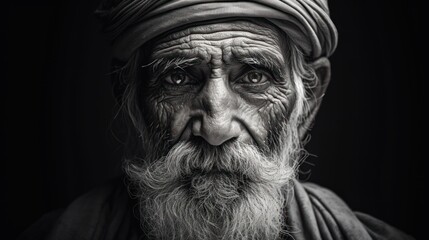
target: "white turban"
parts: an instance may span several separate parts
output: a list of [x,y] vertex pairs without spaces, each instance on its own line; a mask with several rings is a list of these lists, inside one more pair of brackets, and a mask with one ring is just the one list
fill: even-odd
[[113,54],[116,59],[125,61],[142,45],[152,39],[166,32],[188,25],[210,20],[216,20],[228,18],[265,18],[287,34],[293,42],[299,46],[307,58],[314,60],[318,58],[330,56],[336,48],[338,35],[336,28],[330,18],[327,0],[261,0],[239,1],[211,0],[123,0],[119,2],[115,0],[109,0],[118,3],[103,3],[97,12],[106,22],[106,30],[111,33],[114,39],[113,44]]

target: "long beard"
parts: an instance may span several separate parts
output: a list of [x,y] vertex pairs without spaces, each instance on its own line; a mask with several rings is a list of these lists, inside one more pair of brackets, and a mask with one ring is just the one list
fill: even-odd
[[[177,143],[169,150],[167,155],[160,157],[156,154],[147,155],[144,161],[134,159],[126,163],[126,171],[131,181],[138,189],[137,194],[140,201],[140,216],[143,227],[149,231],[149,235],[155,239],[225,239],[277,239],[284,228],[284,206],[290,180],[294,178],[296,157],[299,146],[299,138],[296,130],[287,127],[277,136],[279,140],[271,154],[252,145],[234,141],[215,147],[197,139]],[[148,144],[155,150],[160,145]]]

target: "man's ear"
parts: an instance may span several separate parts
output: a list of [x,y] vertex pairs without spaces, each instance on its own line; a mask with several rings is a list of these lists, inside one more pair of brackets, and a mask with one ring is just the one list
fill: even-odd
[[330,81],[331,73],[331,69],[330,62],[327,58],[323,57],[309,64],[312,69],[314,69],[317,79],[316,83],[310,83],[311,87],[312,88],[306,89],[308,96],[308,112],[304,113],[307,116],[304,116],[303,121],[299,128],[299,134],[301,139],[305,141],[304,137],[308,130],[311,129],[313,122],[321,104],[322,100]]
[[121,80],[121,70],[125,65],[126,63],[118,61],[120,60],[113,59],[111,63],[111,73],[110,77],[113,94],[119,106],[123,103],[123,96],[127,86],[128,85],[122,81],[124,80]]

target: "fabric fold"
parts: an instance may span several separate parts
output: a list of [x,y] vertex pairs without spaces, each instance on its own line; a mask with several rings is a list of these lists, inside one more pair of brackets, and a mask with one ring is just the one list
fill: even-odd
[[391,226],[377,219],[365,214],[353,212],[338,196],[331,191],[327,189],[311,183],[302,183],[294,181],[293,196],[286,208],[286,221],[291,237],[296,240],[313,240],[326,239],[339,240],[343,239],[354,240],[368,240],[383,239],[400,240],[413,239],[413,238]]
[[[293,190],[287,192],[288,199],[285,208],[286,229],[282,239],[307,240],[376,240],[408,240],[413,238],[391,226],[377,219],[365,214],[352,211],[337,195],[326,189],[314,184],[293,181]],[[53,223],[47,223],[45,218],[40,219],[44,224],[36,223],[35,226],[46,226],[52,229],[32,228],[19,239],[31,239],[35,236],[40,236],[49,231],[49,240],[59,239],[68,240],[95,240],[103,239],[128,240],[147,239],[144,231],[139,223],[139,216],[135,216],[138,212],[133,211],[137,204],[135,200],[130,198],[126,187],[121,179],[113,183],[92,191],[82,196],[69,205],[61,214],[56,213],[50,221]]]

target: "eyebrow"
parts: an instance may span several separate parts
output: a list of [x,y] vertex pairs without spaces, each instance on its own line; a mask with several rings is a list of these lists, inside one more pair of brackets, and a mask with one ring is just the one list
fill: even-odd
[[[262,68],[267,70],[271,72],[274,76],[276,78],[280,80],[285,78],[286,65],[282,59],[268,52],[262,51],[252,51],[254,52],[238,53],[233,53],[233,60],[238,62],[249,66],[252,68]],[[143,68],[152,67],[152,73],[158,76],[172,69],[184,69],[196,65],[200,64],[203,60],[199,57],[195,57],[173,56],[174,57],[163,58],[159,58],[154,60],[148,64],[141,66]]]
[[200,64],[202,60],[200,58],[196,57],[189,58],[183,57],[172,57],[170,58],[160,58],[156,59],[150,63],[142,66],[140,67],[144,68],[151,67],[152,69],[152,73],[158,75],[172,69],[184,69],[191,66],[195,65]]

